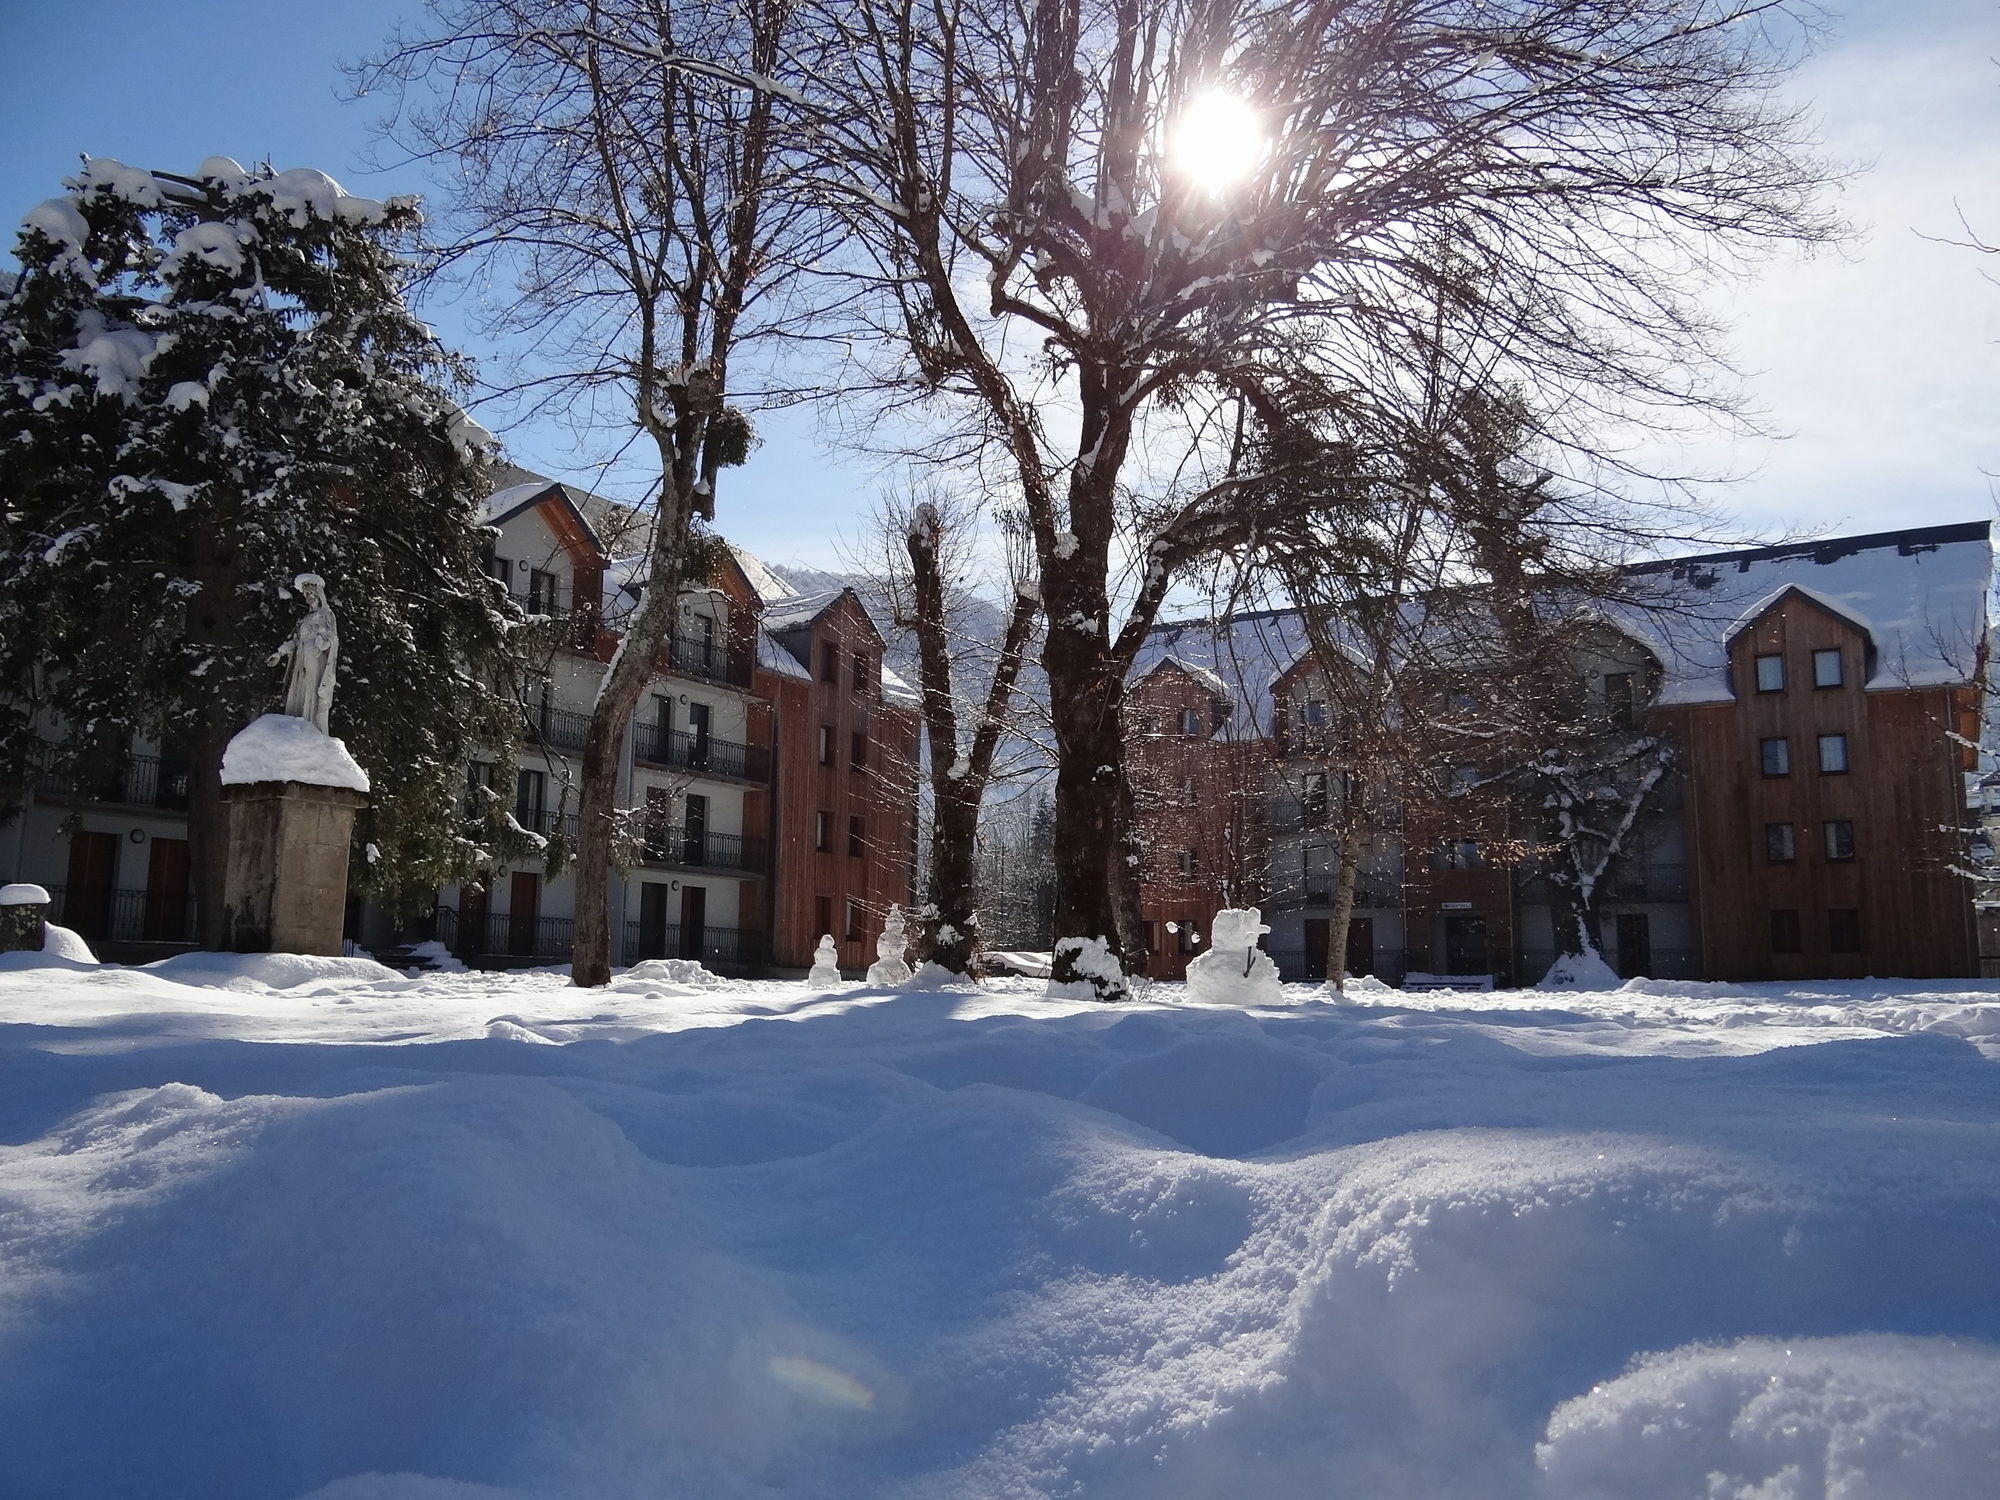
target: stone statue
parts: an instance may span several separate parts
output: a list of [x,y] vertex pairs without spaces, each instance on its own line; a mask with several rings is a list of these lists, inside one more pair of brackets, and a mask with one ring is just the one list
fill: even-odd
[[327,733],[338,657],[338,636],[335,616],[326,600],[324,581],[316,574],[300,574],[292,581],[310,606],[300,621],[293,636],[268,659],[271,666],[290,659],[283,713],[312,722],[322,733]]
[[890,986],[904,984],[912,978],[912,971],[906,960],[908,939],[901,907],[892,905],[885,920],[883,930],[877,940],[877,961],[868,970],[867,983],[874,986]]
[[1258,938],[1271,930],[1262,921],[1258,907],[1217,910],[1212,921],[1211,941],[1208,949],[1188,962],[1187,993],[1190,998],[1203,1003],[1222,1005],[1265,1005],[1282,1003],[1281,980],[1274,960],[1258,946]]
[[819,941],[807,982],[810,987],[821,987],[841,983],[837,947],[832,934],[825,934]]

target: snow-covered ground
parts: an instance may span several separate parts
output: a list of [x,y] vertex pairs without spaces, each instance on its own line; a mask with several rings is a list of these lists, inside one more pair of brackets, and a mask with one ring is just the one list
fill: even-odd
[[2000,1440],[2000,985],[1849,983],[1783,988],[1650,983],[1597,994],[1398,995],[1337,1007],[1294,985],[1265,1010],[1192,1005],[1171,985],[1120,1008],[1041,1000],[1038,981],[898,992],[720,981],[657,964],[585,993],[553,974],[397,976],[364,960],[187,957],[138,971],[8,954],[0,970],[0,1495],[352,1500],[1081,1496],[1117,1500],[1588,1496],[1704,1500],[1937,1500],[1995,1494]]

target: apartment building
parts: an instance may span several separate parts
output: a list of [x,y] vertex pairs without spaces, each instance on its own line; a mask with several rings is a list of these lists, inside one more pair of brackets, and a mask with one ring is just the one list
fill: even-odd
[[[712,577],[682,590],[673,628],[629,729],[617,787],[619,806],[640,810],[611,894],[614,962],[685,956],[734,973],[808,966],[820,933],[835,933],[845,965],[864,966],[889,905],[911,903],[915,856],[916,696],[882,664],[883,641],[851,589],[802,596],[746,552],[720,549]],[[523,736],[512,786],[497,786],[491,761],[467,766],[467,807],[498,797],[520,828],[542,840],[573,839],[587,717],[635,596],[631,564],[640,547],[630,511],[556,481],[518,471],[485,505],[484,520],[497,531],[487,566],[529,615],[544,619],[545,648],[523,702]],[[62,921],[113,954],[146,958],[187,944],[189,937],[185,767],[160,747],[137,743],[117,777],[84,787],[39,778],[14,826],[13,876],[52,887]],[[487,883],[444,886],[428,919],[402,926],[357,902],[349,912],[349,935],[375,946],[433,936],[473,965],[548,964],[568,958],[574,913],[574,880],[536,856],[498,870]]]
[[[1622,974],[1731,980],[1979,974],[1983,958],[1973,883],[1965,879],[1966,787],[1982,722],[1992,551],[1986,522],[1701,555],[1633,568],[1654,602],[1608,611],[1571,661],[1581,687],[1611,721],[1642,724],[1676,747],[1675,762],[1602,882],[1600,943]],[[1143,892],[1155,974],[1180,975],[1224,897],[1265,907],[1270,949],[1289,978],[1325,976],[1340,825],[1363,841],[1346,969],[1396,978],[1411,970],[1532,984],[1555,955],[1548,886],[1507,798],[1469,796],[1448,808],[1368,807],[1352,822],[1337,816],[1357,786],[1328,729],[1331,696],[1317,680],[1298,617],[1273,611],[1158,627],[1135,670],[1130,699],[1142,824],[1152,851]],[[1988,922],[1987,947],[2000,946],[2000,923]]]

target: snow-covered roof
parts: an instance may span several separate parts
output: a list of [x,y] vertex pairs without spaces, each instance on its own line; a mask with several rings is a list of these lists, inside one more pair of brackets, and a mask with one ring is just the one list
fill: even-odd
[[555,487],[554,482],[543,480],[535,482],[511,485],[494,492],[481,503],[479,514],[482,524],[496,525],[513,514],[524,505]]
[[768,599],[763,619],[767,629],[779,634],[813,623],[850,590],[837,588],[803,595],[794,595],[773,600]]
[[1195,662],[1185,661],[1171,652],[1162,654],[1142,671],[1135,671],[1134,681],[1170,666],[1177,668],[1201,685],[1224,699],[1232,698],[1231,691],[1227,683],[1215,672]]
[[[1983,521],[1777,547],[1750,549],[1641,564],[1627,571],[1635,587],[1632,601],[1594,606],[1594,614],[1656,655],[1663,671],[1660,706],[1732,702],[1727,667],[1730,640],[1793,591],[1853,623],[1868,639],[1865,687],[1879,691],[1973,681],[1993,580],[1993,556],[1988,523]],[[1224,619],[1165,622],[1153,629],[1134,663],[1134,681],[1171,660],[1186,670],[1212,673],[1235,708],[1236,732],[1269,733],[1274,682],[1307,654],[1309,642],[1297,611],[1266,609]]]
[[732,543],[730,549],[749,584],[766,606],[797,597],[798,592],[747,549]]
[[805,681],[812,681],[812,673],[796,656],[777,641],[768,629],[760,628],[757,633],[757,663],[759,667],[775,674]]

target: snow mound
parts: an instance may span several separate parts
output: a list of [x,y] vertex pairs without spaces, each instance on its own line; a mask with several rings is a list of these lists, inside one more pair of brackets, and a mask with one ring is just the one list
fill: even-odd
[[44,922],[43,950],[45,954],[79,964],[93,964],[97,962],[96,956],[84,938],[75,931],[51,922]]
[[409,956],[427,965],[434,972],[467,972],[467,965],[444,943],[437,940],[428,940],[410,946],[408,950]]
[[653,986],[664,985],[686,990],[712,990],[726,985],[728,981],[708,970],[698,960],[683,958],[667,958],[641,961],[629,967],[616,980],[612,988],[622,989],[634,986]]
[[1558,957],[1534,988],[1546,991],[1572,991],[1605,992],[1618,990],[1624,982],[1595,950],[1580,955],[1566,954]]
[[913,991],[947,992],[956,991],[978,991],[979,985],[969,977],[927,960],[916,969],[912,977],[903,987]]
[[179,984],[251,993],[292,989],[311,984],[334,982],[363,983],[404,980],[398,972],[368,958],[323,956],[282,953],[242,954],[199,951],[174,956],[143,966],[145,972]]
[[236,734],[225,749],[220,777],[224,785],[288,782],[347,789],[365,793],[371,788],[368,775],[349,754],[343,742],[320,731],[311,721],[291,715],[267,713]]
[[1364,1005],[1389,1003],[1402,998],[1402,992],[1375,975],[1348,976],[1344,978],[1342,986],[1337,988],[1330,984],[1326,985],[1319,998],[1350,1005]]
[[1699,1496],[1776,1500],[1839,1497],[1873,1500],[1924,1500],[1990,1494],[2000,1467],[2000,1347],[1943,1339],[1856,1336],[1824,1339],[1753,1339],[1723,1347],[1700,1344],[1638,1360],[1630,1371],[1557,1408],[1537,1457],[1552,1500],[1583,1500],[1612,1494],[1624,1500],[1679,1500]]

